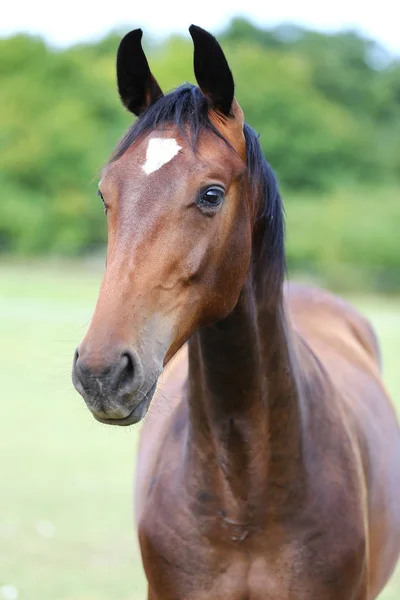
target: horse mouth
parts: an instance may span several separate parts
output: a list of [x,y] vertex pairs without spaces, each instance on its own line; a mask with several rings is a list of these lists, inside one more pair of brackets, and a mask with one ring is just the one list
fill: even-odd
[[97,416],[94,412],[93,415],[96,420],[104,424],[110,425],[125,426],[129,426],[137,423],[141,421],[145,416],[148,410],[151,401],[154,395],[157,385],[157,379],[148,391],[141,400],[132,410],[126,417],[122,418],[109,418]]

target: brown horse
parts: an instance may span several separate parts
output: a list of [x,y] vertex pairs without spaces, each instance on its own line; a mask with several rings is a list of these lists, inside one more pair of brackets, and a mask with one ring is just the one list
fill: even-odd
[[163,370],[162,393],[157,391],[142,432],[136,479],[136,511],[142,556],[151,600],[368,600],[376,598],[394,569],[400,551],[400,436],[396,417],[380,377],[380,358],[375,336],[368,322],[346,303],[323,290],[284,286],[283,210],[276,182],[253,130],[244,123],[243,114],[235,98],[232,74],[217,40],[203,30],[192,25],[195,76],[200,87],[186,85],[164,96],[150,71],[141,46],[141,30],[132,31],[122,40],[117,57],[118,89],[124,105],[138,117],[104,171],[99,187],[107,215],[109,237],[106,270],[92,322],[75,356],[73,381],[96,419],[108,424],[129,425],[145,417]]

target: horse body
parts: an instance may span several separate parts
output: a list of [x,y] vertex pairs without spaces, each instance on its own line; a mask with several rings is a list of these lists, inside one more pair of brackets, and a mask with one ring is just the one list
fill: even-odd
[[379,349],[372,328],[351,306],[322,290],[291,286],[284,291],[284,242],[283,209],[274,174],[262,154],[257,136],[246,123],[234,95],[233,78],[220,45],[209,33],[192,26],[195,74],[199,87],[186,85],[164,96],[149,68],[141,46],[141,30],[133,31],[122,40],[117,57],[118,88],[124,105],[138,116],[104,171],[98,189],[108,216],[107,268],[91,324],[75,355],[72,380],[97,420],[113,425],[130,425],[148,416],[141,438],[136,479],[136,512],[142,556],[151,600],[374,600],[387,581],[400,553],[400,434],[396,416],[381,381]]
[[[303,411],[295,426],[301,440],[299,460],[288,475],[284,447],[290,447],[294,436],[287,423],[275,423],[267,434],[253,479],[237,490],[231,485],[218,461],[226,449],[218,445],[214,436],[196,447],[196,436],[191,436],[189,365],[191,350],[185,347],[172,361],[161,381],[161,394],[155,396],[142,432],[136,478],[136,512],[145,569],[151,585],[148,598],[239,599],[340,599],[368,600],[376,597],[392,572],[398,556],[400,540],[400,513],[396,498],[400,483],[395,464],[400,454],[400,440],[394,412],[380,381],[376,341],[368,323],[349,305],[322,290],[290,286],[286,295],[289,319],[297,342],[294,356],[302,385],[301,400]],[[258,490],[249,510],[249,493],[254,486]],[[215,427],[227,428],[228,412]],[[253,436],[262,422],[247,424]],[[265,471],[267,475],[263,483],[259,474]],[[272,454],[271,447],[282,456]]]

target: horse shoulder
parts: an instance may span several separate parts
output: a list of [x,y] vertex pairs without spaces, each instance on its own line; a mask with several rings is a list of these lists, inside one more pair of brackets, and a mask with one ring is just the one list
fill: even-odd
[[[311,439],[309,445],[315,458],[316,476],[319,480],[331,472],[335,484],[327,482],[325,489],[329,496],[334,488],[336,493],[326,499],[332,514],[337,514],[339,520],[334,525],[336,532],[340,526],[340,505],[346,513],[350,502],[355,500],[359,506],[358,516],[363,519],[370,564],[369,568],[371,589],[378,589],[387,578],[396,561],[400,546],[400,506],[396,501],[400,487],[400,477],[396,466],[400,458],[400,432],[394,409],[381,378],[380,354],[376,335],[368,321],[344,300],[320,289],[301,286],[289,286],[285,291],[291,321],[305,348],[303,365],[318,364],[321,369],[311,367],[307,376],[310,413],[307,434]],[[382,553],[381,548],[386,548],[386,554]]]
[[299,330],[308,340],[312,344],[317,340],[324,341],[340,353],[349,348],[356,354],[363,355],[364,359],[368,360],[370,368],[374,368],[375,372],[379,372],[381,364],[381,356],[377,336],[370,322],[349,303],[342,298],[320,288],[296,284],[288,284],[285,288],[285,296],[290,317],[294,328]]

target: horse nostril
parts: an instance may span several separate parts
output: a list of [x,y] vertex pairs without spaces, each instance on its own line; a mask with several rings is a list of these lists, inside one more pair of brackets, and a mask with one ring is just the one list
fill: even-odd
[[143,378],[141,364],[139,359],[134,351],[130,349],[128,349],[122,352],[118,367],[115,372],[114,379],[114,384],[117,389],[117,393],[121,395],[130,394],[137,390],[140,386]]
[[127,351],[121,354],[121,362],[120,364],[121,368],[119,378],[120,389],[131,388],[135,377],[135,372],[134,359],[130,352]]
[[76,389],[82,394],[84,390],[84,379],[81,366],[79,359],[79,352],[77,348],[74,354],[72,372],[72,377],[73,383]]

